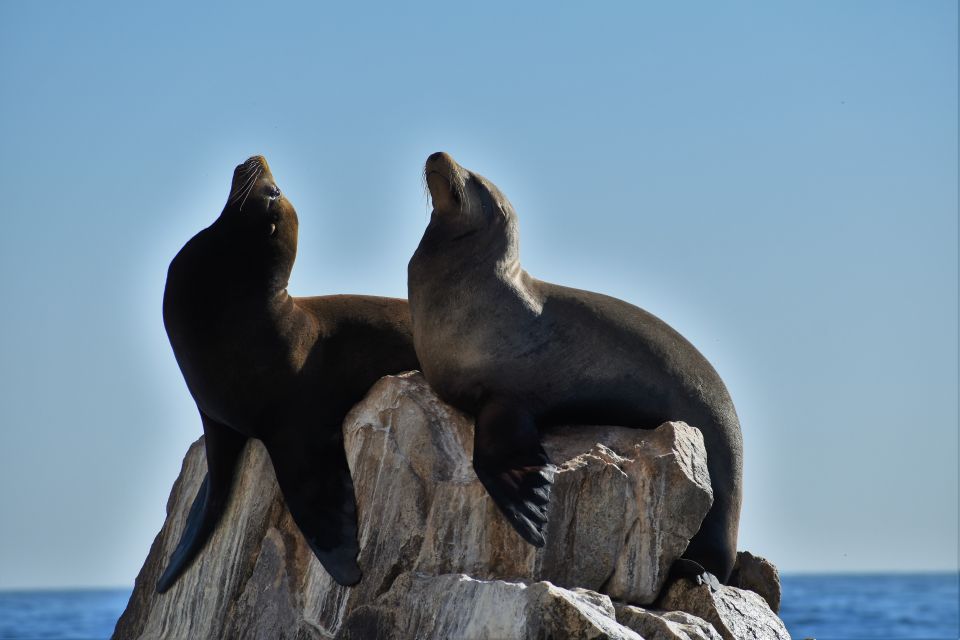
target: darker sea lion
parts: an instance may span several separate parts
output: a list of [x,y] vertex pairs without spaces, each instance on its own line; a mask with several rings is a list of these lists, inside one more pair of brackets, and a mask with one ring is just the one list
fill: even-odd
[[705,358],[677,332],[650,313],[615,298],[547,283],[531,277],[520,266],[517,216],[509,202],[490,181],[458,165],[448,154],[436,153],[427,158],[425,176],[434,207],[429,224],[408,268],[408,289],[415,345],[425,378],[444,400],[476,417],[473,468],[504,515],[528,542],[542,546],[553,469],[540,443],[538,428],[558,424],[598,424],[653,428],[668,420],[683,420],[700,429],[704,436],[715,501],[679,564],[681,575],[707,570],[725,582],[735,561],[742,488],[742,440],[737,414],[722,380]]
[[382,375],[417,369],[406,300],[363,296],[292,297],[285,291],[296,253],[298,221],[294,208],[277,187],[264,157],[254,156],[235,169],[229,200],[217,220],[190,240],[176,256],[169,267],[163,306],[164,322],[176,359],[201,414],[209,471],[192,506],[182,537],[156,589],[161,593],[170,587],[198,554],[223,513],[239,457],[247,438],[259,438],[268,450],[286,505],[317,558],[338,584],[353,585],[360,579],[354,490],[343,446],[341,426],[346,413]]

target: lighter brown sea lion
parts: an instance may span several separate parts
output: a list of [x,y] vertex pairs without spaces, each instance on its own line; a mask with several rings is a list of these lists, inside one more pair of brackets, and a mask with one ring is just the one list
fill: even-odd
[[598,424],[653,428],[668,420],[682,420],[700,429],[704,436],[715,501],[684,555],[683,573],[707,570],[725,582],[735,561],[742,488],[742,437],[736,412],[723,382],[705,358],[677,332],[650,313],[615,298],[547,283],[533,278],[520,267],[517,215],[506,197],[487,179],[458,165],[448,154],[436,153],[427,158],[425,176],[434,207],[428,227],[408,267],[408,288],[415,346],[425,377],[442,399],[476,417],[474,469],[504,515],[527,541],[542,546],[553,469],[540,443],[539,428],[557,424]]

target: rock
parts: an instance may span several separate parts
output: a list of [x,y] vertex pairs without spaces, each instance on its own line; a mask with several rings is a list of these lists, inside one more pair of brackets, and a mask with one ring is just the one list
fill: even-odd
[[[558,466],[549,514],[546,546],[539,550],[523,542],[497,510],[471,469],[473,422],[437,399],[418,372],[381,379],[344,420],[345,444],[354,481],[359,514],[362,581],[351,589],[334,584],[306,545],[282,501],[267,453],[258,440],[248,443],[223,520],[196,561],[167,593],[158,596],[153,589],[182,531],[184,520],[205,473],[202,439],[191,447],[167,505],[167,518],[138,577],[131,599],[115,630],[114,638],[326,638],[359,633],[369,619],[417,629],[417,635],[449,632],[455,625],[486,629],[511,611],[534,626],[517,627],[521,618],[515,618],[510,633],[546,633],[564,619],[588,637],[634,637],[639,633],[617,624],[610,598],[638,605],[652,602],[664,585],[670,565],[682,553],[713,501],[701,433],[682,423],[668,423],[649,431],[612,427],[565,427],[544,434],[544,446]],[[654,613],[669,624],[699,624]]]
[[547,638],[641,640],[645,638],[616,622],[614,606],[608,596],[581,589],[567,590],[543,581],[530,584],[501,581],[481,581],[462,574],[434,575],[404,573],[376,603],[357,607],[347,619],[339,637],[345,640],[405,640],[409,638],[445,640],[452,638],[543,639]]
[[[284,536],[275,526],[286,514],[266,450],[258,443],[244,451],[231,497],[222,524],[214,532],[207,546],[194,565],[166,595],[156,595],[154,587],[183,529],[188,511],[207,471],[202,439],[190,447],[167,505],[167,518],[153,545],[137,579],[129,604],[116,625],[114,638],[203,638],[226,637],[225,630],[235,616],[229,612],[251,586],[254,564],[268,562],[270,541]],[[264,598],[264,609],[279,613],[285,595],[282,584]],[[251,625],[259,624],[258,620],[249,620]]]
[[[544,435],[544,447],[558,466],[550,507],[546,547],[538,550],[524,542],[499,513],[472,469],[473,421],[439,401],[419,375],[384,379],[349,416],[345,428],[351,466],[357,487],[361,527],[361,566],[368,570],[363,557],[395,559],[394,565],[431,574],[464,573],[480,579],[525,579],[603,591],[616,598],[638,603],[652,602],[665,582],[670,565],[683,551],[713,501],[700,432],[682,423],[668,423],[653,431],[608,427],[558,428]],[[368,511],[393,524],[390,533],[366,538],[369,527],[363,516]],[[396,556],[397,546],[406,546],[411,553],[402,558]],[[378,455],[359,455],[364,450]]]
[[721,636],[711,624],[700,618],[682,611],[667,611],[647,610],[634,606],[615,603],[616,617],[619,623],[638,633],[646,640],[721,640]]
[[790,640],[790,636],[781,620],[775,615],[761,596],[751,591],[728,586],[713,590],[707,583],[699,584],[689,579],[680,579],[671,583],[657,603],[659,608],[671,611],[683,611],[708,621],[720,634],[724,640],[740,640],[747,638],[754,640]]
[[729,580],[729,586],[750,590],[762,596],[774,613],[779,613],[781,597],[781,585],[778,571],[775,565],[762,557],[756,556],[747,551],[740,551],[737,555],[737,559]]

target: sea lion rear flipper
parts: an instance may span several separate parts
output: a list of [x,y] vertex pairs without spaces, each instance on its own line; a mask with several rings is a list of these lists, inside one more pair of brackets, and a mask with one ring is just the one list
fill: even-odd
[[528,542],[541,548],[545,542],[544,533],[547,521],[547,510],[555,469],[542,447],[534,420],[530,415],[506,403],[496,401],[485,404],[476,418],[473,463],[476,474],[500,510],[519,534]]
[[265,440],[286,505],[313,552],[326,570],[339,585],[348,586],[357,585],[362,575],[357,560],[359,552],[356,506],[353,484],[344,449],[340,425],[323,429],[276,429]]
[[157,582],[156,589],[159,594],[165,592],[189,566],[203,547],[222,515],[232,486],[234,472],[247,438],[238,432],[209,418],[201,411],[205,440],[205,447],[208,471],[192,504],[183,533],[165,571]]

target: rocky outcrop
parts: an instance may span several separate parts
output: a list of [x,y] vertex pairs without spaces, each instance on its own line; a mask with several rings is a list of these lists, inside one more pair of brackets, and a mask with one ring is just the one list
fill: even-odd
[[473,422],[439,401],[419,375],[383,379],[346,419],[346,444],[357,491],[361,529],[361,565],[366,573],[390,572],[390,567],[433,574],[464,573],[479,579],[547,580],[557,585],[599,590],[631,602],[652,602],[665,581],[671,563],[683,552],[713,500],[700,432],[682,423],[668,423],[648,433],[618,427],[560,428],[544,435],[544,447],[558,467],[551,499],[545,547],[538,550],[523,541],[499,513],[472,469]]
[[543,581],[532,583],[497,581],[479,581],[462,574],[435,576],[403,574],[388,592],[373,605],[360,606],[349,617],[339,637],[351,640],[405,640],[411,638],[487,638],[524,640],[543,638],[569,638],[574,639],[607,638],[643,640],[641,636],[616,622],[613,604],[608,596],[581,589],[567,590]]
[[688,613],[648,612],[636,606],[652,603],[665,586],[669,567],[683,551],[713,501],[700,431],[682,423],[667,423],[650,432],[614,427],[557,428],[544,435],[544,446],[558,467],[549,513],[546,546],[539,550],[525,543],[500,514],[471,469],[473,421],[439,401],[418,373],[382,378],[344,420],[344,437],[357,497],[363,579],[355,588],[343,588],[332,581],[307,547],[282,502],[267,453],[256,440],[247,446],[224,519],[195,563],[165,595],[156,594],[153,587],[181,533],[187,513],[206,471],[201,440],[191,447],[168,503],[168,516],[139,575],[130,603],[117,625],[114,638],[355,638],[456,637],[709,638],[710,624]]
[[718,590],[708,584],[688,579],[682,579],[672,583],[657,604],[661,609],[684,611],[709,622],[724,640],[739,640],[747,638],[754,640],[789,640],[790,636],[782,622],[770,609],[763,597],[751,591],[723,585]]
[[730,586],[750,590],[762,596],[774,613],[778,613],[781,599],[781,587],[778,569],[771,562],[748,551],[740,551],[737,555],[736,563],[729,579]]
[[640,634],[647,640],[722,640],[720,635],[711,624],[700,618],[682,611],[663,611],[649,610],[634,606],[618,604],[615,608],[617,619],[623,625]]

